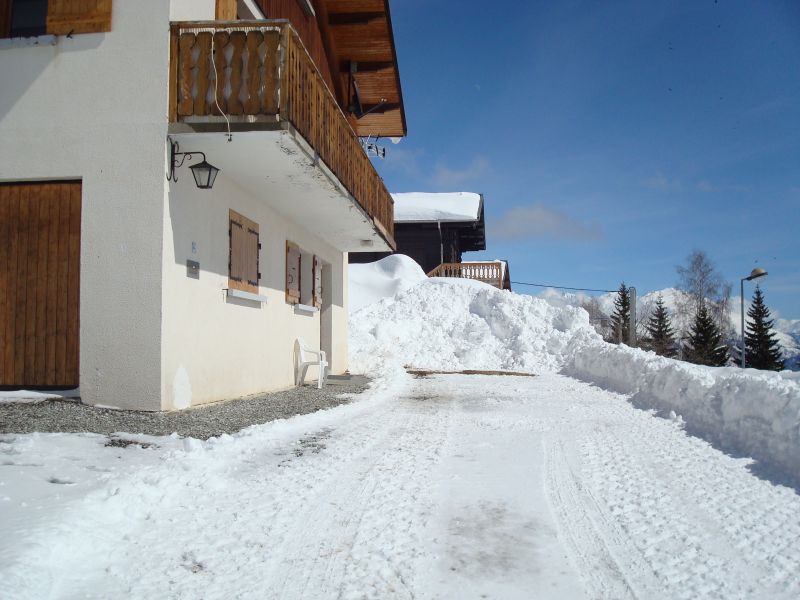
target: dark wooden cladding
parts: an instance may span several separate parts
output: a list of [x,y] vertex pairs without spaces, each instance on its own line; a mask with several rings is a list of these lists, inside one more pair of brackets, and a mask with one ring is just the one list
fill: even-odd
[[39,183],[0,183],[0,239],[5,240],[0,246],[0,386],[21,387],[77,387],[79,367],[79,315],[81,183],[72,181]]
[[[262,21],[255,24],[242,23],[240,28],[228,23],[176,23],[172,24],[173,49],[170,114],[173,121],[191,121],[200,117],[221,117],[217,104],[229,115],[273,121],[280,120],[289,121],[316,151],[327,166],[373,220],[390,245],[394,245],[393,200],[332,93],[293,28],[284,21],[266,23]],[[216,60],[216,72],[220,74],[219,80],[215,79],[212,60]],[[215,51],[213,59],[210,50],[212,35]]]
[[0,38],[5,38],[9,37],[11,28],[11,20],[12,0],[0,0]]
[[[351,76],[357,82],[362,105],[368,110],[367,106],[376,107],[385,99],[386,104],[359,118],[351,117],[351,124],[360,136],[401,137],[407,135],[398,65],[388,0],[319,0],[326,7],[328,27],[330,31],[331,46],[335,52],[339,67],[339,75],[343,88],[349,89]],[[351,75],[351,63],[355,72]]]
[[[329,60],[330,51],[326,46],[322,30],[316,17],[306,13],[298,0],[256,0],[267,19],[284,19],[289,21],[299,36],[306,50],[313,60],[325,82],[336,95],[339,101],[343,101],[341,90],[336,87],[340,82],[334,83],[334,78]],[[324,6],[314,3],[316,11],[324,10]]]

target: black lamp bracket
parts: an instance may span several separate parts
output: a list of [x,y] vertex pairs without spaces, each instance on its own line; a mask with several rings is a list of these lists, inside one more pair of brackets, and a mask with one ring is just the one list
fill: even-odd
[[168,137],[168,142],[170,145],[170,154],[169,169],[166,175],[168,181],[178,182],[177,169],[181,167],[187,159],[190,159],[194,156],[201,156],[203,161],[206,161],[206,157],[204,153],[199,151],[191,152],[181,152],[180,150],[179,143]]

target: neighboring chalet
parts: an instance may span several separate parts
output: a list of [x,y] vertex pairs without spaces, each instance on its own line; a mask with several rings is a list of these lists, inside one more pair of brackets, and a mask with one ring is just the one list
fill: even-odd
[[359,136],[405,136],[406,126],[388,0],[0,0],[0,113],[0,388],[78,388],[83,403],[144,410],[170,410],[292,386],[295,338],[326,351],[334,374],[347,371],[347,252],[369,247],[390,253],[395,248],[392,199],[362,147]]
[[[506,261],[462,262],[462,253],[473,251],[481,251],[486,249],[484,202],[482,194],[466,192],[430,193],[413,192],[392,194],[395,204],[395,237],[397,244],[396,253],[408,255],[416,261],[430,277],[461,277],[481,280],[502,289],[510,289],[510,281]],[[390,252],[350,253],[350,263],[371,262],[387,256]]]

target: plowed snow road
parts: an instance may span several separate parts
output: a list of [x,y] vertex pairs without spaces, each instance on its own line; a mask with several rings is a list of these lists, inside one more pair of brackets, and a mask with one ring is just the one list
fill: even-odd
[[556,374],[536,377],[445,376],[408,380],[399,389],[329,411],[250,429],[241,434],[204,443],[156,437],[157,448],[108,448],[102,436],[56,435],[6,436],[0,446],[0,598],[458,598],[796,598],[800,593],[800,499],[794,491],[756,478],[746,468],[748,460],[728,457],[682,431],[680,424],[630,407],[625,398]]

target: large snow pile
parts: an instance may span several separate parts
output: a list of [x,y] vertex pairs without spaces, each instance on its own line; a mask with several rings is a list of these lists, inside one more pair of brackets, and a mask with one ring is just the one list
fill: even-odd
[[[458,279],[424,279],[396,284],[405,290],[372,303],[362,301],[363,308],[351,315],[350,329],[351,369],[369,373],[389,368],[398,370],[404,366],[435,370],[511,370],[537,373],[562,370],[566,374],[629,395],[637,406],[680,414],[691,431],[734,452],[745,454],[800,481],[800,379],[789,372],[775,373],[747,369],[703,367],[657,356],[653,353],[605,343],[591,327],[587,311],[570,305],[557,306],[540,298],[503,291],[478,282]],[[372,267],[380,275],[387,268],[379,265]],[[369,288],[362,279],[361,290]]]
[[577,347],[600,339],[589,323],[588,314],[578,307],[557,308],[540,299],[499,290],[486,284],[464,279],[431,278],[421,282],[392,298],[386,298],[353,314],[350,323],[351,368],[369,373],[381,365],[406,365],[418,368],[453,371],[466,369],[509,370],[532,372],[556,371],[574,352]]
[[373,263],[349,265],[349,309],[351,313],[385,298],[392,297],[401,291],[405,290],[426,279],[426,275],[420,266],[410,257],[403,255],[392,255]]

